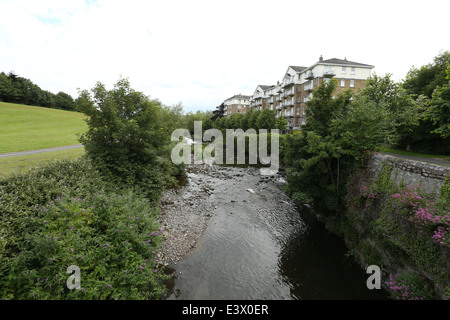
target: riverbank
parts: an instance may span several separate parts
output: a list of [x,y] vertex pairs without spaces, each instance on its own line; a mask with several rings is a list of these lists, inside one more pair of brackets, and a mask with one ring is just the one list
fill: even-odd
[[[173,268],[179,260],[188,255],[194,248],[206,230],[210,219],[218,208],[218,203],[212,195],[217,196],[216,191],[226,183],[229,187],[247,179],[240,191],[251,194],[266,189],[269,181],[276,182],[280,187],[284,182],[283,173],[272,176],[260,176],[258,168],[250,167],[242,168],[203,164],[191,164],[186,166],[186,181],[183,181],[179,187],[166,190],[160,201],[161,211],[160,224],[165,240],[157,255],[157,260],[159,265]],[[276,193],[280,201],[290,201],[278,186]],[[231,205],[237,202],[231,198],[226,200]],[[226,193],[221,195],[226,197]]]
[[299,209],[293,200],[282,191],[285,182],[283,173],[272,176],[261,176],[258,168],[251,167],[241,168],[205,164],[186,166],[187,182],[178,188],[167,190],[161,200],[160,224],[165,241],[159,249],[157,260],[173,277],[168,285],[169,291],[166,300],[181,299],[251,299],[288,300],[311,299],[386,299],[386,293],[369,291],[366,286],[366,273],[350,259],[345,259],[348,250],[342,240],[325,229],[324,225],[303,209]]

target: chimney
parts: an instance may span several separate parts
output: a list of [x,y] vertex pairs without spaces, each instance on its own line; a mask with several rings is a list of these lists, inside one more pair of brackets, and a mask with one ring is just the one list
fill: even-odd
[[320,62],[323,61],[323,58],[321,54],[319,60]]
[[347,60],[345,56],[344,60],[347,61]]

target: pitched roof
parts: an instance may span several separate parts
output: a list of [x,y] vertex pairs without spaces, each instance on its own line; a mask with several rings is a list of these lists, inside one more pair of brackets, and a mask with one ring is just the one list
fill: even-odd
[[258,85],[258,87],[260,87],[263,91],[267,91],[266,90],[271,88],[275,86],[272,85]]
[[307,69],[307,67],[297,66],[288,66],[293,69],[297,72],[300,72],[306,69]]
[[325,64],[333,64],[344,65],[348,65],[357,66],[374,68],[374,66],[366,64],[359,63],[357,62],[349,61],[345,59],[343,60],[344,59],[331,58],[333,59],[322,60],[324,61],[319,61],[316,63]]
[[245,95],[237,94],[239,95],[235,95],[225,100],[226,102],[226,100],[237,99],[249,99],[252,97],[250,96]]

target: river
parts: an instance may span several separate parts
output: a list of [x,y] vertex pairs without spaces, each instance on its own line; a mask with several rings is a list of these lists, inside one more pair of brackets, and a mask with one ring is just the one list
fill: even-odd
[[342,239],[328,232],[323,225],[305,208],[298,208],[283,192],[283,178],[279,175],[268,177],[260,176],[257,168],[229,168],[214,166],[211,172],[188,172],[188,181],[181,191],[183,199],[194,190],[198,189],[200,183],[207,181],[211,187],[206,200],[212,209],[204,231],[188,254],[171,266],[174,277],[169,286],[170,291],[166,300],[214,300],[218,299],[229,300],[237,299],[260,300],[307,300],[344,299],[348,300],[365,299],[387,299],[387,293],[382,290],[369,290],[366,285],[368,274],[356,264],[352,256],[347,255],[348,251]]

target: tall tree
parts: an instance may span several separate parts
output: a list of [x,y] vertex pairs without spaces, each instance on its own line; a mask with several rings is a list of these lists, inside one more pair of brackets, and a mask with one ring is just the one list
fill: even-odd
[[164,186],[174,182],[172,175],[178,170],[170,160],[170,132],[166,132],[161,115],[161,106],[155,103],[142,93],[132,89],[128,80],[122,78],[114,86],[113,90],[107,90],[103,84],[99,83],[90,91],[85,90],[81,91],[77,100],[77,109],[87,115],[86,121],[88,125],[88,130],[80,136],[80,142],[84,145],[87,156],[93,160],[103,171],[110,174],[118,183],[130,186],[136,186],[146,193],[149,198],[153,200],[158,198]]
[[264,129],[268,130],[277,128],[276,127],[276,117],[275,111],[269,109],[265,109],[260,112],[256,121],[256,126],[257,124],[258,129]]
[[450,62],[450,51],[443,51],[434,58],[432,63],[422,66],[419,68],[412,67],[408,73],[402,85],[408,92],[417,95],[415,96],[424,95],[431,99],[434,89],[438,86],[443,86],[446,82],[446,64]]
[[450,63],[447,63],[446,74],[447,83],[445,83],[441,86],[437,86],[433,93],[431,102],[430,107],[427,111],[426,115],[428,119],[430,119],[437,128],[433,130],[434,133],[438,133],[444,138],[450,138]]
[[54,104],[55,108],[66,110],[74,110],[74,101],[72,97],[68,94],[60,91],[60,92],[57,93],[54,98]]

